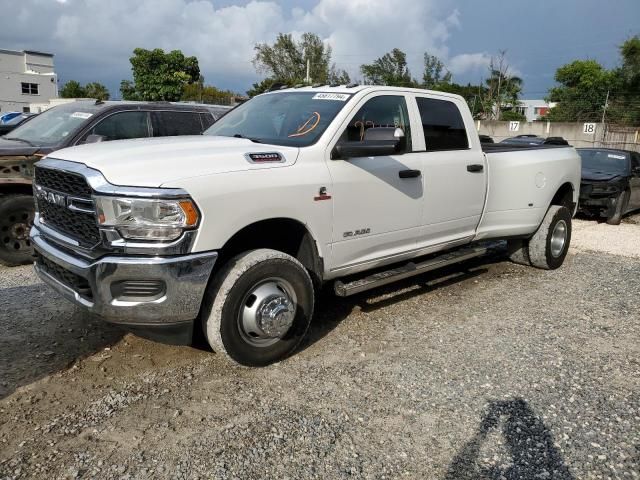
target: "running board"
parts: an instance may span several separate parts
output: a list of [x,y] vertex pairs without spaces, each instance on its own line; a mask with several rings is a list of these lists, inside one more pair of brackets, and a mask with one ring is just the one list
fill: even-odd
[[374,288],[440,268],[474,258],[486,254],[490,248],[489,246],[478,246],[476,247],[468,247],[449,253],[441,255],[419,263],[410,262],[400,267],[376,273],[363,278],[346,283],[338,280],[334,283],[334,289],[337,296],[346,297]]

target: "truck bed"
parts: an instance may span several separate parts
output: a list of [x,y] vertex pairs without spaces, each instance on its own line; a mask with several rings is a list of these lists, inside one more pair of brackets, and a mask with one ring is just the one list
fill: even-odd
[[483,152],[488,153],[493,153],[508,152],[528,150],[543,150],[548,149],[569,148],[573,148],[569,145],[554,145],[550,144],[534,145],[522,144],[520,145],[516,144],[486,143],[482,143],[481,146]]

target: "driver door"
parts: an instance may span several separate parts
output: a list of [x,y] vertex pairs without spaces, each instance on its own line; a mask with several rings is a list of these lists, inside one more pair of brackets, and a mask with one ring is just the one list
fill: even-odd
[[[326,153],[327,163],[332,179],[332,192],[334,212],[330,267],[332,271],[344,273],[363,270],[414,248],[420,228],[423,200],[423,187],[421,175],[422,160],[420,155],[412,153],[411,126],[405,95],[374,94],[364,98],[356,107],[357,112],[341,128],[339,138],[330,144]],[[373,127],[402,128],[403,134],[397,154],[331,160],[331,152],[337,143],[343,141],[355,142],[364,140],[366,130]]]

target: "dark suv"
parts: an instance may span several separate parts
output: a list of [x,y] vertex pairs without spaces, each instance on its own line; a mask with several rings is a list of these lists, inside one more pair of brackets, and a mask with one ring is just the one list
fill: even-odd
[[87,100],[65,104],[49,109],[0,138],[0,262],[11,266],[32,262],[32,248],[28,236],[34,213],[31,182],[34,163],[54,151],[64,148],[86,143],[127,139],[187,135],[200,135],[227,111],[229,107],[152,102],[91,101]]

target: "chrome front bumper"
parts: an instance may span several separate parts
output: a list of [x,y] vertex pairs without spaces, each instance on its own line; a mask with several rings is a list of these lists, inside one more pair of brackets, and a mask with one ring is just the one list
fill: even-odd
[[[192,320],[197,317],[205,290],[211,273],[218,256],[217,252],[210,252],[168,257],[134,256],[106,256],[96,260],[86,260],[69,254],[48,241],[35,226],[31,232],[31,239],[37,254],[47,260],[36,262],[35,269],[42,280],[67,299],[89,311],[111,322],[126,325],[148,326],[173,324]],[[148,299],[140,298],[130,300],[118,298],[113,285],[129,281],[154,281],[165,286],[160,294]],[[84,279],[90,288],[80,291],[68,282],[68,278]],[[46,267],[45,262],[49,265],[55,264],[55,271]]]

